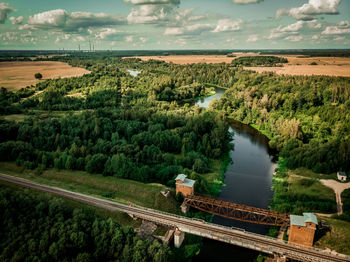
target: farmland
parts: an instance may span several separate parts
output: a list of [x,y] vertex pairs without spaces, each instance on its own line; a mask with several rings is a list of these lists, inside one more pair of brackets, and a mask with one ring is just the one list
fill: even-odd
[[71,77],[81,76],[85,74],[89,73],[89,71],[82,68],[74,67],[71,66],[66,63],[53,61],[24,61],[26,62],[20,61],[22,62],[0,62],[0,87],[4,87],[10,90],[17,90],[24,87],[36,84],[39,80],[34,78],[34,74],[40,72],[44,78],[41,79],[49,79]]

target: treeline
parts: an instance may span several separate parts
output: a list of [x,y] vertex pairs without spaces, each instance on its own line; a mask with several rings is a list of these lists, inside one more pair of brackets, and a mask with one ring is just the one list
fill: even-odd
[[86,261],[169,261],[172,257],[172,253],[169,247],[161,244],[157,241],[143,241],[137,237],[131,227],[121,227],[115,220],[102,217],[90,208],[74,208],[61,199],[29,191],[11,190],[1,185],[0,190],[0,234],[1,238],[0,247],[0,261]]
[[281,63],[288,63],[288,59],[280,57],[272,56],[244,56],[234,59],[231,63],[232,65],[239,66],[252,66],[250,67],[259,66],[267,66],[271,67],[276,66],[281,66]]
[[[91,173],[101,173],[107,176],[114,176],[146,182],[158,182],[172,186],[174,177],[186,169],[198,173],[205,173],[209,171],[210,159],[220,159],[229,149],[229,141],[228,126],[223,118],[211,112],[197,113],[183,111],[163,113],[150,109],[143,108],[143,110],[130,110],[110,111],[101,109],[97,111],[78,114],[56,119],[32,119],[18,123],[2,121],[0,125],[0,160],[5,161],[15,161],[19,165],[32,169],[36,168],[40,170],[53,167],[60,169],[85,170]],[[197,190],[206,192],[205,184],[202,188],[199,183]]]
[[350,171],[350,78],[314,76],[309,77],[295,76],[279,76],[271,74],[256,74],[246,71],[224,95],[221,99],[214,104],[214,108],[224,111],[229,117],[247,124],[255,124],[259,129],[265,131],[272,139],[269,144],[280,151],[280,155],[286,159],[288,168],[306,167],[316,172],[332,173],[339,170]]

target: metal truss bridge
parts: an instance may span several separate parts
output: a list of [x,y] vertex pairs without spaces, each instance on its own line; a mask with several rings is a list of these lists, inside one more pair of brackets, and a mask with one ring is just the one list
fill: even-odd
[[280,226],[284,227],[289,226],[290,220],[288,215],[269,210],[248,206],[214,199],[202,196],[194,195],[186,196],[184,200],[184,204],[191,207],[216,215],[232,219],[253,223],[266,225],[273,226]]

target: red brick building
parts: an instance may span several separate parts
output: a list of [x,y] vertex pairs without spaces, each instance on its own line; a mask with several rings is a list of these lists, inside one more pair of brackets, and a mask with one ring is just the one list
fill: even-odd
[[317,219],[317,218],[314,214],[310,213],[303,213],[303,216],[291,215],[290,216],[290,226],[289,237],[288,242],[291,243],[306,247],[312,247],[313,245],[314,237],[316,229],[316,225],[318,224]]
[[176,177],[175,182],[176,180],[176,193],[177,195],[180,191],[181,192],[183,196],[193,195],[194,193],[194,188],[195,180],[188,179],[186,175],[182,174],[180,174]]

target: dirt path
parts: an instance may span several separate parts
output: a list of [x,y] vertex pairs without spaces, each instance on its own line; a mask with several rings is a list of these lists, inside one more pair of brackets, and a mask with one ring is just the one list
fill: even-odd
[[338,182],[332,179],[324,180],[326,179],[321,179],[320,182],[324,185],[334,190],[334,191],[336,195],[337,207],[337,211],[338,215],[341,215],[343,212],[342,207],[343,203],[342,205],[341,195],[344,190],[350,188],[350,182],[346,183],[344,183]]

